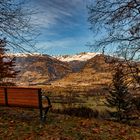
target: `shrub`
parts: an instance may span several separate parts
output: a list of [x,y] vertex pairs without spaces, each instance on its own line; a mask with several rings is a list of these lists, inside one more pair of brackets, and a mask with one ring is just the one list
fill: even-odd
[[131,117],[129,115],[128,117],[128,112],[131,110],[132,106],[132,99],[131,95],[128,90],[127,84],[126,83],[124,74],[123,69],[123,65],[118,65],[115,69],[115,73],[114,73],[112,81],[112,85],[109,91],[109,94],[106,99],[107,101],[106,105],[109,107],[114,108],[117,110],[113,113],[111,113],[115,116],[113,117],[116,117],[118,121],[122,121],[124,119],[128,120],[127,119]]
[[66,114],[67,115],[80,117],[87,118],[97,118],[99,116],[99,112],[96,110],[92,110],[91,108],[85,107],[76,107],[78,108],[75,107],[73,108],[67,108],[62,110],[58,109],[57,110],[53,110],[53,112],[62,114]]

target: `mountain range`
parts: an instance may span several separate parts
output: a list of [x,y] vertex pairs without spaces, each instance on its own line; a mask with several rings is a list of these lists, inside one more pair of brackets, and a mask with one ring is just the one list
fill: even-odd
[[81,53],[79,54],[74,55],[56,56],[50,56],[46,54],[16,54],[12,55],[12,57],[16,57],[16,69],[20,71],[20,72],[15,80],[17,85],[22,86],[37,86],[41,85],[44,86],[46,85],[61,86],[63,87],[72,85],[79,86],[87,86],[85,87],[92,86],[102,84],[102,85],[107,84],[109,83],[111,76],[109,69],[109,65],[105,62],[105,56],[101,54],[95,53]]

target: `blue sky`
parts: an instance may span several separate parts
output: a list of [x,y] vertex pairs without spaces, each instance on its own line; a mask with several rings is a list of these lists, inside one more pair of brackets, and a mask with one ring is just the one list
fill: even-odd
[[68,54],[75,54],[81,52],[86,52],[91,51],[88,46],[86,46],[87,42],[91,42],[93,39],[92,35],[93,37],[92,31],[89,30],[90,25],[87,21],[88,16],[87,11],[86,5],[88,4],[90,0],[32,0],[32,7],[36,7],[34,8],[38,10],[38,13],[33,16],[31,21],[38,25],[38,31],[40,32],[40,36],[37,38],[37,42],[36,46],[38,49],[37,51],[41,53],[46,53],[51,55]]

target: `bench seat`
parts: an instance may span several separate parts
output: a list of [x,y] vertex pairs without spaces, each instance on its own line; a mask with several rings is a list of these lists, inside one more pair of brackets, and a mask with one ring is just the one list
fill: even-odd
[[0,87],[0,105],[3,106],[13,107],[32,108],[36,108],[40,110],[40,117],[41,121],[45,121],[47,112],[48,112],[49,108],[51,108],[51,103],[48,97],[46,96],[42,96],[41,89],[42,88],[36,88],[20,87]]

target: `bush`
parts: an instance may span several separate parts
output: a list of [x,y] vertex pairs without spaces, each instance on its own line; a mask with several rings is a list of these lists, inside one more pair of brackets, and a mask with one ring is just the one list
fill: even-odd
[[92,110],[91,108],[85,107],[76,107],[78,108],[74,107],[76,108],[69,108],[61,110],[59,109],[55,110],[57,109],[53,110],[53,112],[62,114],[66,114],[67,115],[80,117],[87,118],[97,118],[99,116],[99,112],[96,110]]
[[[106,105],[109,107],[116,109],[116,111],[112,113],[113,115],[113,117],[117,118],[118,121],[122,121],[122,120],[130,118],[130,116],[128,116],[128,113],[131,111],[132,107],[132,99],[131,95],[128,90],[127,84],[126,83],[124,74],[123,69],[123,65],[118,65],[115,69],[115,73],[114,73],[112,81],[112,85],[109,91],[109,94],[106,99],[107,101]],[[129,115],[131,115],[130,113]]]

